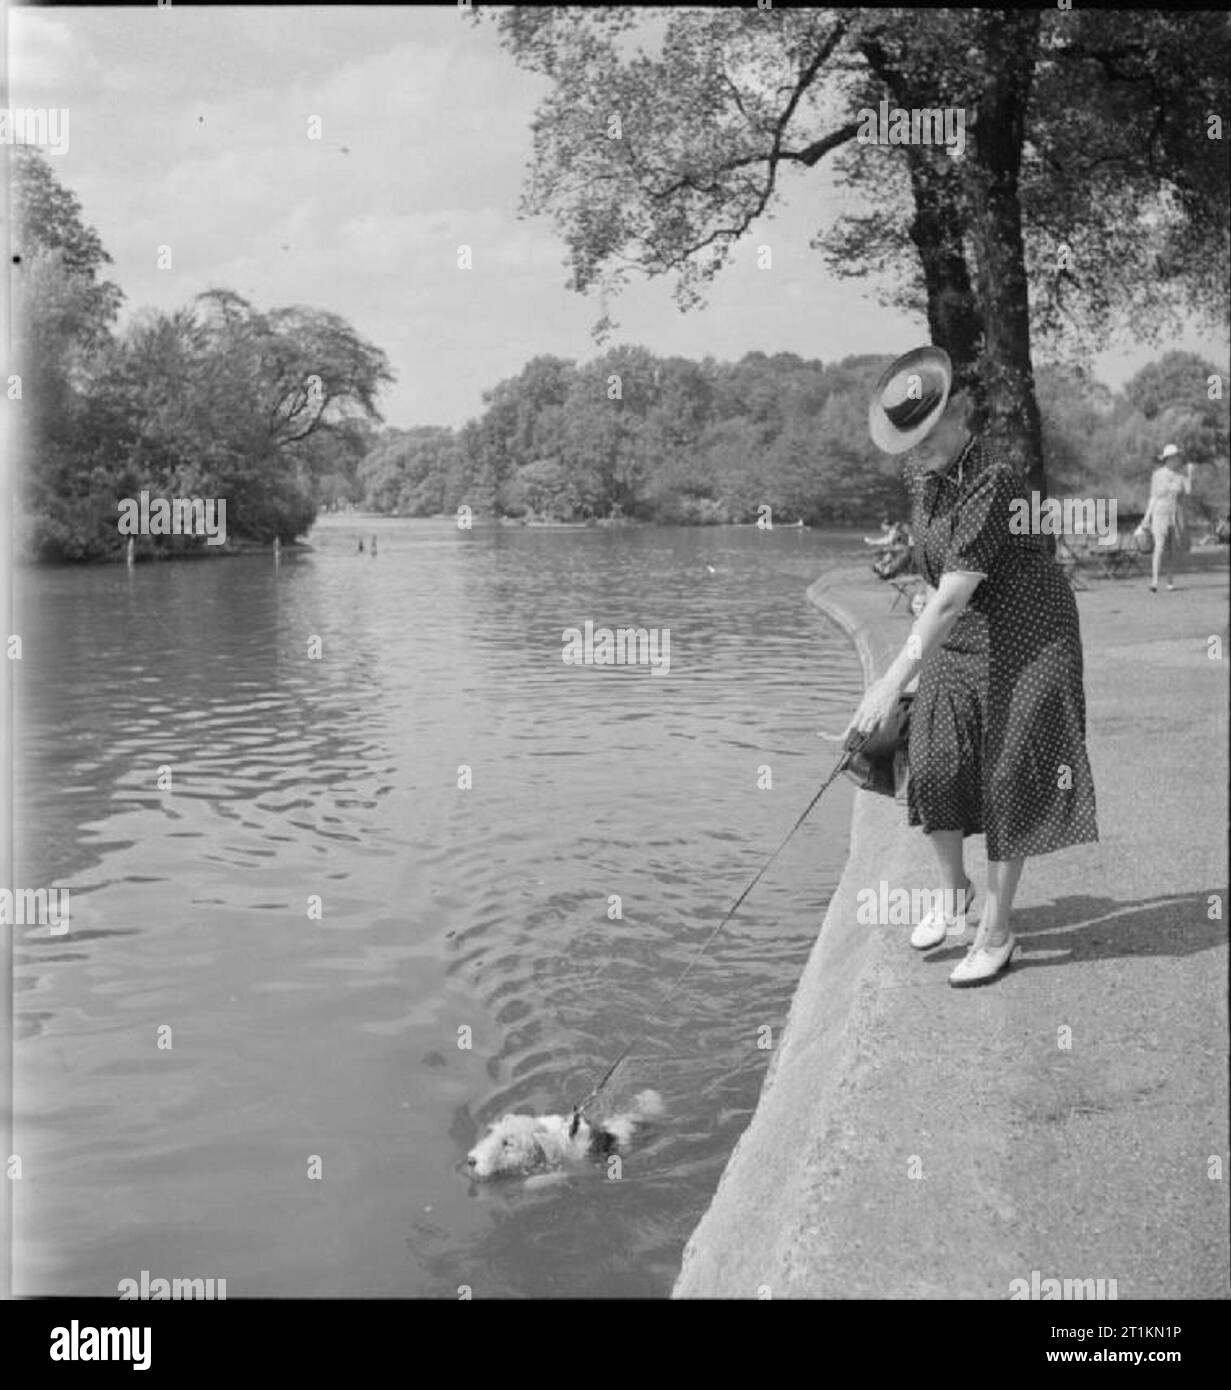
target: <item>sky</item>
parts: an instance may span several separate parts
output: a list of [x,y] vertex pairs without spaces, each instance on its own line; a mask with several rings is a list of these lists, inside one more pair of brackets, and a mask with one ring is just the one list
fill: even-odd
[[[120,323],[144,306],[173,310],[208,288],[232,288],[262,309],[302,303],[335,312],[387,354],[398,379],[379,401],[390,425],[460,425],[482,410],[481,394],[541,353],[585,361],[600,351],[591,335],[599,302],[565,289],[567,249],[547,218],[519,219],[517,207],[531,150],[531,121],[549,85],[501,50],[491,23],[475,25],[454,6],[275,8],[151,5],[125,9],[9,9],[9,106],[68,108],[68,148],[48,159],[115,260],[109,272],[128,297]],[[657,354],[737,360],[749,351],[790,352],[828,362],[855,353],[897,353],[927,341],[925,321],[877,305],[872,282],[835,278],[808,242],[841,204],[824,167],[789,180],[776,213],[753,226],[708,292],[706,307],[681,314],[667,278],[633,283],[609,306],[620,326],[612,342],[639,343]],[[1164,349],[1125,340],[1095,358],[1095,373],[1114,388]],[[1228,340],[1193,331],[1168,344],[1224,360]],[[758,269],[755,248],[766,241],[774,248],[773,270]],[[474,269],[457,269],[457,246],[473,247]],[[158,268],[162,246],[171,247],[170,268]],[[308,138],[312,117],[319,118],[321,139]]]

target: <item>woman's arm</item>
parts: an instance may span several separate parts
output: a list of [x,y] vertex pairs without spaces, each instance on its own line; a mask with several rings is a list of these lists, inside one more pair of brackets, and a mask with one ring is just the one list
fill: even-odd
[[929,601],[916,620],[904,646],[882,679],[899,694],[918,673],[925,659],[945,641],[985,575],[969,572],[947,572],[941,575],[938,587],[930,590]]
[[916,620],[902,650],[880,679],[867,690],[847,732],[871,733],[892,710],[900,694],[917,674],[927,656],[945,641],[984,576],[980,573],[951,571],[942,574],[938,587],[932,591],[927,605]]
[[1192,491],[1193,465],[1193,461],[1188,461],[1186,468],[1186,473],[1182,480],[1183,485],[1183,489],[1186,495],[1191,495]]

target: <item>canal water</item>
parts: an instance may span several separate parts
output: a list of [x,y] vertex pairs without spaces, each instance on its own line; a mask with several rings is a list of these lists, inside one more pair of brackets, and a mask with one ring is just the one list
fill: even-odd
[[[446,522],[326,516],[301,548],[270,555],[134,566],[24,569],[17,581],[24,655],[18,666],[18,885],[70,889],[70,932],[17,929],[16,1293],[115,1296],[123,1278],[225,1278],[228,1296],[663,1296],[744,1126],[846,853],[852,790],[841,778],[664,1010],[657,1003],[810,798],[834,757],[816,731],[842,729],[862,688],[853,647],[805,601],[807,584],[862,549],[856,537],[792,528],[457,529]],[[661,1092],[667,1112],[633,1147],[617,1180],[599,1166],[543,1188],[471,1182],[462,1160],[486,1122],[508,1110],[567,1111],[631,1038],[639,1039],[606,1095],[616,1108],[645,1086]],[[565,664],[562,633],[586,625],[669,630],[669,669]]]

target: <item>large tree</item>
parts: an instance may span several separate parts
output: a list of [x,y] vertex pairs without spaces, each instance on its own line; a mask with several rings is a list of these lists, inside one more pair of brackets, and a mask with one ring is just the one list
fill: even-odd
[[11,153],[12,269],[15,347],[22,380],[22,398],[29,439],[45,440],[49,446],[68,438],[73,428],[73,392],[85,378],[91,361],[109,342],[110,330],[124,297],[118,286],[104,276],[112,260],[96,231],[84,222],[80,200],[60,183],[45,157],[35,148],[17,145]]
[[[84,223],[80,203],[37,151],[19,146],[13,153],[15,331],[22,382],[25,466],[22,481],[24,549],[38,557],[88,560],[120,551],[116,502],[146,487],[159,495],[226,497],[229,534],[254,539],[298,536],[312,524],[322,478],[336,497],[370,442],[370,427],[380,421],[376,395],[393,377],[386,356],[337,315],[297,305],[263,313],[231,291],[212,290],[176,313],[139,313],[121,335],[111,331],[123,294],[103,273],[112,261],[96,231]],[[141,549],[175,550],[194,543],[179,537],[143,538]]]
[[[1175,307],[1211,309],[1211,287],[1227,276],[1227,160],[1207,118],[1227,108],[1228,30],[1222,15],[985,11],[731,9],[652,12],[617,6],[594,10],[516,7],[495,12],[501,39],[518,61],[552,82],[534,123],[533,159],[523,203],[526,212],[552,214],[569,248],[573,289],[615,291],[632,272],[673,276],[680,307],[692,307],[745,232],[781,198],[783,178],[841,152],[840,175],[860,192],[876,191],[872,210],[835,221],[819,238],[849,274],[892,269],[890,292],[925,310],[932,340],[948,348],[995,442],[1045,492],[1041,422],[1034,389],[1031,332],[1088,339],[1128,311],[1144,336],[1161,331]],[[926,145],[874,146],[857,142],[862,113],[883,99],[904,110],[950,108],[964,113],[968,134],[960,158]],[[632,47],[639,34],[662,35],[654,54]],[[1144,325],[1134,316],[1147,304],[1155,311]],[[914,268],[902,274],[906,247]]]
[[88,395],[95,418],[115,424],[110,432],[100,424],[95,437],[106,440],[116,474],[169,495],[214,495],[228,498],[228,529],[237,536],[258,541],[303,534],[315,516],[316,475],[336,468],[342,458],[365,451],[364,427],[379,422],[376,394],[393,377],[385,355],[336,315],[300,306],[262,312],[234,292],[214,290],[199,296],[191,307],[169,314],[147,313],[138,317],[110,352]]

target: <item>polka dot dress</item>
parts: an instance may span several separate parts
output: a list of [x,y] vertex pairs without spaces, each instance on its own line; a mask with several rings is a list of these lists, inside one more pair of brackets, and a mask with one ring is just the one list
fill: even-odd
[[911,495],[917,567],[933,587],[945,571],[965,571],[985,574],[945,643],[924,662],[912,713],[909,746],[908,822],[929,832],[946,829],[985,835],[988,860],[999,861],[1042,854],[1098,839],[1094,789],[1086,751],[1082,648],[1076,603],[1066,577],[1045,550],[1043,537],[1012,531],[1013,502],[1027,497],[1021,476],[972,439],[945,477],[908,462],[904,477]]

